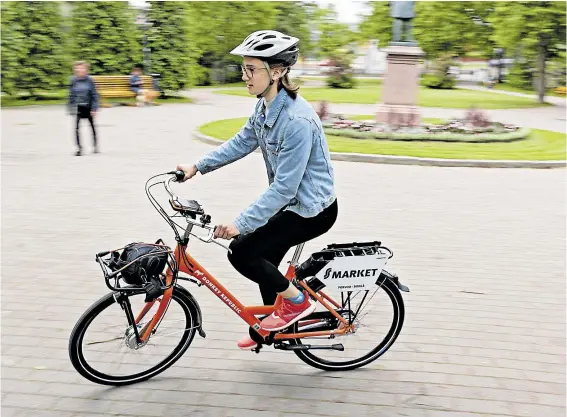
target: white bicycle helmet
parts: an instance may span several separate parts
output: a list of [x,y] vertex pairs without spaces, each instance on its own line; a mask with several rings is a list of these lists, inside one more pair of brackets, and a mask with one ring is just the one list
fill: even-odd
[[287,67],[294,65],[297,61],[299,53],[299,49],[297,45],[300,39],[286,35],[280,32],[271,30],[261,30],[251,34],[239,45],[230,52],[234,55],[256,57],[273,64],[278,63],[282,64]]

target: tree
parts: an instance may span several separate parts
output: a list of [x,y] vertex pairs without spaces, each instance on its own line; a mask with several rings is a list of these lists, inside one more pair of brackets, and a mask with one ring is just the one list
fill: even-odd
[[148,35],[148,45],[151,50],[151,71],[160,74],[160,87],[166,91],[177,91],[183,89],[189,82],[188,69],[195,63],[197,58],[190,45],[187,6],[186,2],[173,2],[151,1],[148,13],[148,20],[151,25]]
[[565,2],[540,1],[526,2],[497,2],[490,20],[493,26],[493,38],[495,42],[511,51],[515,52],[517,60],[528,64],[535,69],[536,77],[536,88],[539,101],[543,103],[546,89],[546,68],[548,60],[557,55],[561,47],[565,48],[566,23]]
[[27,2],[2,2],[1,6],[2,16],[2,65],[1,69],[2,91],[11,94],[25,91],[34,96],[41,92],[60,87],[64,84],[68,70],[65,60],[61,13],[59,3],[55,2],[25,1]]
[[493,2],[482,2],[452,1],[443,3],[441,8],[439,2],[417,2],[416,7],[416,16],[414,20],[414,37],[429,58],[435,58],[441,55],[452,54],[462,56],[471,51],[481,51],[488,54],[491,49],[489,46],[490,28],[483,19],[487,17],[493,6]]
[[129,7],[127,2],[102,1],[90,2],[72,2],[71,23],[71,30],[72,38],[71,51],[74,59],[89,61],[91,74],[127,74],[135,63],[139,63],[142,56],[140,42],[140,30],[135,23],[135,11]]
[[390,11],[389,2],[381,1],[372,2],[372,12],[362,20],[359,29],[360,36],[363,40],[376,39],[380,41],[380,45],[384,47],[392,40],[392,19],[389,15]]
[[334,8],[328,8],[323,15],[318,26],[320,33],[318,48],[321,54],[326,57],[334,56],[341,50],[350,46],[356,39],[356,34],[351,30],[347,24],[337,22],[337,16]]
[[198,58],[196,64],[191,66],[190,71],[197,84],[210,84],[215,81],[227,82],[240,80],[241,76],[239,66],[241,62],[241,58],[228,53],[251,33],[258,30],[275,27],[278,13],[277,8],[267,2],[188,2],[190,41]]
[[[486,20],[492,9],[494,2],[470,1],[442,2],[416,2],[415,11],[415,17],[412,22],[413,27],[412,33],[418,44],[425,52],[430,59],[446,54],[463,55],[469,52],[478,51],[488,54],[492,49],[490,39],[491,28]],[[372,2],[372,12],[364,18],[360,26],[360,36],[364,39],[378,39],[381,45],[385,46],[392,40],[392,24],[393,20],[390,16],[390,9],[389,2]]]
[[327,85],[333,88],[353,88],[356,83],[352,73],[351,66],[354,56],[353,47],[357,37],[355,33],[345,24],[337,22],[337,16],[334,8],[330,7],[323,11],[318,26],[319,33],[318,50],[320,54],[328,59],[328,63],[331,68],[327,81]]
[[275,2],[272,7],[275,7],[277,11],[277,17],[274,29],[283,33],[299,38],[300,54],[303,56],[307,56],[313,52],[314,46],[310,38],[310,33],[308,13],[308,8],[300,2],[296,1]]

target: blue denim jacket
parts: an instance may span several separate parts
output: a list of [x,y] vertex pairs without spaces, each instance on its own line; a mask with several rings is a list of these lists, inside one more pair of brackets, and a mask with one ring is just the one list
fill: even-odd
[[240,132],[216,149],[205,156],[196,163],[197,168],[203,175],[240,159],[260,147],[266,164],[269,186],[263,194],[237,217],[234,223],[241,234],[247,234],[262,226],[283,208],[294,212],[303,217],[314,217],[333,203],[336,198],[334,186],[334,173],[331,163],[327,141],[319,118],[309,103],[299,95],[294,101],[282,88],[266,113],[263,100],[259,100],[252,115]]

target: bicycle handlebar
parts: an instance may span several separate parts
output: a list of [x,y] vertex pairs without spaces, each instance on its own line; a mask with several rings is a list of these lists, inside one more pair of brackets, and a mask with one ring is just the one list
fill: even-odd
[[[189,218],[187,218],[187,222],[199,227],[210,230],[206,238],[203,238],[195,234],[191,233],[190,234],[205,243],[214,243],[218,245],[231,252],[230,248],[226,246],[215,240],[214,233],[216,226],[212,226],[202,222],[199,222]],[[180,170],[167,172],[166,174],[171,175],[164,183],[164,187],[173,200],[177,199],[177,195],[172,191],[170,185],[171,181],[175,181],[178,182],[184,179],[186,173]]]

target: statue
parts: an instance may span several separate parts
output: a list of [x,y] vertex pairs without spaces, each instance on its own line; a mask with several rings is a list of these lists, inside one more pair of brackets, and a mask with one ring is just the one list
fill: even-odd
[[[415,40],[412,39],[411,32],[411,22],[415,15],[414,9],[415,1],[392,1],[390,4],[390,16],[395,18],[393,26],[393,37],[392,41],[396,43],[404,43],[415,44]],[[404,35],[404,41],[402,41],[402,35]]]

